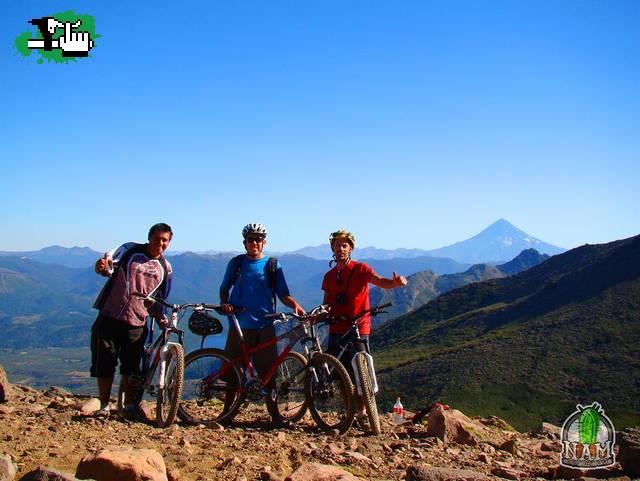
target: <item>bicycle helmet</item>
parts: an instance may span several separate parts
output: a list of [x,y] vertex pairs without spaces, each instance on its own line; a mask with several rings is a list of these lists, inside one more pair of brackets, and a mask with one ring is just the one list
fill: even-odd
[[267,232],[266,228],[263,224],[259,223],[250,223],[245,226],[242,231],[243,238],[247,239],[247,236],[252,234],[260,236],[265,237],[267,236]]
[[190,317],[188,324],[189,329],[195,334],[200,336],[204,336],[218,334],[223,331],[223,327],[219,319],[211,315],[206,310],[194,310]]
[[343,238],[346,239],[349,244],[350,244],[352,248],[355,248],[355,239],[354,235],[350,232],[345,230],[339,230],[330,234],[330,244],[333,248],[333,241],[339,238]]

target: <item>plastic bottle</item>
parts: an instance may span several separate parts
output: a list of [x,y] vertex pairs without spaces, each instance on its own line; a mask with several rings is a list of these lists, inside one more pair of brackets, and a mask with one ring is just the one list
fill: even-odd
[[403,417],[404,415],[404,409],[402,404],[400,400],[400,396],[398,396],[396,402],[393,407],[393,420],[396,425],[401,425],[404,421]]

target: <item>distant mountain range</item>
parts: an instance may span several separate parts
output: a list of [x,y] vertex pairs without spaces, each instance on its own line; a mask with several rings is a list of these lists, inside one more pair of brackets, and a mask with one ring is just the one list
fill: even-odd
[[[425,256],[430,257],[450,258],[458,262],[470,264],[504,262],[515,257],[522,251],[532,248],[543,254],[554,255],[565,251],[565,249],[546,243],[520,230],[504,219],[500,219],[472,238],[441,248],[430,250],[400,248],[391,250],[368,247],[356,248],[353,255],[354,259],[371,259],[410,258]],[[331,257],[331,252],[328,244],[317,246],[311,246],[299,249],[295,253],[318,259],[326,259]]]
[[[543,254],[554,255],[565,251],[564,249],[546,243],[518,229],[504,219],[500,219],[475,236],[447,247],[431,250],[426,250],[414,248],[380,249],[373,247],[357,247],[353,255],[353,259],[366,260],[412,259],[421,257],[442,258],[442,262],[454,261],[460,264],[495,263],[504,262],[517,256],[521,251],[532,248]],[[89,267],[103,254],[86,247],[78,247],[66,248],[58,246],[50,246],[37,251],[26,251],[20,252],[0,251],[0,256],[19,256],[42,262],[72,267]],[[275,256],[301,255],[318,260],[330,260],[332,256],[328,243],[313,247],[309,246],[292,252],[273,252],[268,254]],[[206,250],[195,254],[211,256],[232,256],[238,253],[233,251]],[[189,251],[170,251],[166,255],[173,256],[190,253]]]
[[387,309],[388,314],[372,319],[373,326],[377,326],[386,319],[392,318],[408,312],[422,306],[431,300],[446,292],[472,283],[509,276],[521,272],[537,265],[549,258],[547,254],[540,254],[534,249],[523,250],[517,257],[507,263],[496,266],[488,264],[475,264],[465,271],[451,274],[438,275],[431,271],[422,271],[407,277],[407,286],[401,289],[386,290],[375,287],[371,289],[370,297],[372,305],[376,305],[391,302],[392,306]]
[[600,245],[586,245],[552,257],[532,268],[510,277],[494,279],[465,286],[446,293],[414,311],[389,321],[373,333],[372,342],[384,398],[388,401],[400,394],[408,409],[418,409],[438,400],[475,415],[497,414],[522,430],[537,425],[544,419],[559,423],[580,403],[601,402],[616,426],[633,425],[640,423],[640,359],[638,348],[640,344],[640,236]]
[[[90,325],[96,315],[91,306],[105,279],[93,273],[93,267],[73,268],[36,261],[23,256],[6,256],[0,256],[0,328],[4,335],[0,337],[0,347],[22,348],[27,346],[40,347],[73,347],[87,345]],[[174,272],[173,290],[170,296],[172,302],[218,302],[218,290],[231,255],[227,254],[209,255],[187,253],[168,257],[173,266]],[[321,281],[329,267],[328,262],[297,255],[282,255],[279,259],[284,268],[288,284],[294,297],[307,308],[317,305],[322,301]],[[383,276],[390,276],[394,270],[409,275],[428,269],[440,275],[465,270],[470,266],[447,259],[422,257],[413,259],[370,260],[372,267]]]
[[69,248],[58,246],[51,246],[35,251],[0,251],[0,257],[7,256],[12,256],[23,257],[44,263],[60,265],[68,267],[87,267],[94,264],[95,262],[102,254],[87,247],[78,247],[76,246]]

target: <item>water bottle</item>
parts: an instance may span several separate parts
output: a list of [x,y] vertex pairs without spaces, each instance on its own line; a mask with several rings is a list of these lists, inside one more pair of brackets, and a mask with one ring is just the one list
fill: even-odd
[[403,406],[400,400],[400,396],[398,396],[396,402],[393,407],[393,420],[396,425],[401,425],[404,421],[403,417],[404,415],[404,411]]

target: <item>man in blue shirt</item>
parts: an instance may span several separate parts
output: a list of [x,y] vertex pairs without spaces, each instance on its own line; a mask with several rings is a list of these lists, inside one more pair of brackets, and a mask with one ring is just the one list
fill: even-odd
[[[274,293],[285,306],[289,307],[298,315],[304,314],[304,310],[290,294],[281,266],[278,262],[270,273],[270,262],[263,252],[266,242],[267,231],[262,224],[254,223],[244,226],[242,233],[246,254],[232,259],[228,265],[220,289],[220,302],[224,311],[228,314],[234,313],[234,308],[242,308],[236,315],[247,347],[251,348],[275,337],[275,331],[272,320],[264,318],[266,314],[275,312]],[[261,376],[267,372],[277,357],[277,344],[253,353],[253,365]],[[241,355],[239,335],[233,325],[229,329],[225,350],[228,356],[232,359]]]

